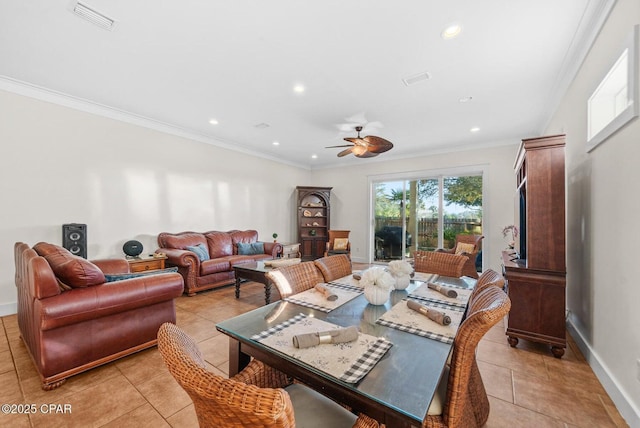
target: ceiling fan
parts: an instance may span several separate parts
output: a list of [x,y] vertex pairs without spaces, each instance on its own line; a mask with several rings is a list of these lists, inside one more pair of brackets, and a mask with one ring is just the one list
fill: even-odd
[[339,145],[325,147],[328,148],[349,147],[348,148],[338,153],[337,157],[342,157],[352,153],[357,157],[362,158],[367,158],[376,156],[393,148],[393,144],[384,138],[370,135],[361,138],[360,133],[364,127],[356,125],[355,129],[357,132],[357,137],[348,137],[343,139],[353,144],[347,145]]

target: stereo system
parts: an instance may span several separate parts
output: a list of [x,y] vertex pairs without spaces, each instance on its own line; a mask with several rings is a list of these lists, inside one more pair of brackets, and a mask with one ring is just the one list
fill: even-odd
[[87,224],[70,223],[72,224],[62,224],[62,233],[63,237],[62,242],[62,246],[68,250],[73,254],[87,259]]

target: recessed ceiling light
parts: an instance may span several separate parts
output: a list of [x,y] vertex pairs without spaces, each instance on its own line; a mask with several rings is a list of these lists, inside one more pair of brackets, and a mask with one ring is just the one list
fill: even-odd
[[460,34],[462,30],[462,26],[461,25],[457,23],[453,23],[445,28],[441,33],[441,37],[446,40],[455,38],[456,37]]
[[478,127],[472,127],[470,130],[470,132],[474,132],[474,133],[479,131],[481,129]]
[[217,119],[213,119],[213,118],[209,120],[209,123],[213,125],[217,125],[219,123]]
[[466,103],[472,101],[473,97],[471,96],[467,96],[459,99],[459,102],[462,103]]
[[317,154],[312,154],[311,157],[312,159],[316,159],[318,157]]
[[293,88],[294,92],[297,93],[303,93],[305,91],[305,87],[301,84],[296,84]]
[[281,144],[277,141],[273,141],[272,145],[273,144],[274,146],[278,146]]

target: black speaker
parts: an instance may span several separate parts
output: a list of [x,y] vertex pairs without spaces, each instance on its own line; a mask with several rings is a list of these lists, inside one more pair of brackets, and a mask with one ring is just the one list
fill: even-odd
[[63,224],[62,227],[63,242],[62,246],[68,250],[73,254],[87,259],[87,224],[79,224],[73,223],[71,224]]
[[132,257],[136,257],[140,255],[142,253],[143,249],[143,245],[138,241],[134,240],[131,240],[126,242],[123,246],[123,251],[127,256]]

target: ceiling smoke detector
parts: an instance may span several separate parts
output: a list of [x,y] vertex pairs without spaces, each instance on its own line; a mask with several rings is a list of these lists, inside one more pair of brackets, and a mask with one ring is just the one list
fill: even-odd
[[78,1],[75,5],[73,9],[73,13],[82,18],[98,26],[107,30],[112,30],[114,26],[115,22],[114,20],[101,13],[90,7]]

